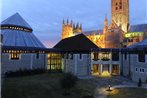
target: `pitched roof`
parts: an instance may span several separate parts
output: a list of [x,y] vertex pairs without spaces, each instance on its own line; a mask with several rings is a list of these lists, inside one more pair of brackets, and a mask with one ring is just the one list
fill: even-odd
[[12,25],[16,26],[25,27],[31,29],[32,29],[30,25],[17,13],[15,13],[15,14],[6,19],[7,20],[2,21],[1,25]]
[[33,33],[24,32],[24,31],[15,30],[5,29],[6,30],[1,30],[1,32],[3,36],[3,45],[6,46],[17,46],[32,47],[39,47],[42,48],[40,47],[44,48],[45,47],[38,39]]
[[62,40],[54,46],[54,48],[58,48],[62,49],[66,51],[82,51],[80,52],[84,51],[82,52],[87,51],[91,51],[91,49],[98,48],[95,44],[88,39],[84,34],[81,34],[68,38]]
[[128,47],[129,48],[147,48],[147,39],[144,39],[143,41],[136,43]]
[[[14,46],[29,47],[34,47],[41,48],[45,48],[45,47],[38,39],[33,33],[32,31],[30,32],[25,31],[21,30],[19,30],[15,29],[15,30],[10,28],[4,29],[2,27],[1,32],[2,36],[3,34],[3,46]],[[18,13],[9,18],[3,21],[3,25],[5,23],[9,23],[9,25],[12,24],[16,26],[16,25],[20,25],[22,26],[24,25],[29,27],[29,25],[26,21],[22,19],[20,15]],[[14,17],[14,21],[13,19]]]
[[95,35],[93,34],[97,35],[98,34],[99,35],[103,33],[103,30],[93,30],[91,31],[87,31],[81,32],[85,35]]
[[131,25],[129,28],[129,32],[147,32],[147,24],[140,24],[136,25]]

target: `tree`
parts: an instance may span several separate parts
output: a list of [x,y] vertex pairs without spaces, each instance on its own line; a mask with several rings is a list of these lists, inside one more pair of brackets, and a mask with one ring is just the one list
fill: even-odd
[[70,89],[74,87],[76,85],[78,78],[72,74],[70,73],[66,73],[62,79],[60,81],[61,87],[65,90],[64,94],[66,95],[70,95]]

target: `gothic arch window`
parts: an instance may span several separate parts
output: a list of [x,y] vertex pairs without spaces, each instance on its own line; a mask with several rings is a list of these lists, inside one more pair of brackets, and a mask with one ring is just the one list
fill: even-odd
[[119,9],[122,9],[122,0],[120,0],[119,5]]
[[118,5],[117,1],[116,3],[116,7]]
[[120,5],[119,9],[122,9],[122,6]]
[[116,7],[116,10],[118,10],[118,7]]

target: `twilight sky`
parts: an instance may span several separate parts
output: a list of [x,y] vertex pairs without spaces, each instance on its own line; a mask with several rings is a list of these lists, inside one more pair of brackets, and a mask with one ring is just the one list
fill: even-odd
[[[48,47],[53,47],[56,43],[60,41],[62,28],[62,22],[63,18],[66,19],[68,18],[73,20],[75,22],[79,22],[83,24],[83,31],[92,30],[102,29],[103,27],[103,22],[106,12],[109,20],[110,21],[111,14],[110,1],[112,0],[0,0],[0,2],[2,6],[2,13],[0,13],[1,19],[3,20],[17,12],[31,25],[34,30],[34,34]],[[147,0],[130,0],[130,23],[133,24],[147,23]]]

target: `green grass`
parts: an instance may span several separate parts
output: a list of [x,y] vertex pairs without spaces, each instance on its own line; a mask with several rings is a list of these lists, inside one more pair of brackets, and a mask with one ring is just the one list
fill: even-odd
[[108,98],[147,98],[147,90],[146,89],[138,88],[121,88],[119,89],[115,89],[108,94],[107,97]]
[[62,76],[63,78],[63,74],[59,73],[50,74],[52,73],[48,73],[44,74],[31,76],[20,77],[12,78],[6,78],[3,85],[2,90],[2,98],[82,98],[82,96],[91,95],[93,95],[94,91],[97,85],[91,84],[90,80],[79,80],[76,86],[72,89],[71,90],[71,95],[67,96],[63,96],[63,90],[60,85],[60,80]]

